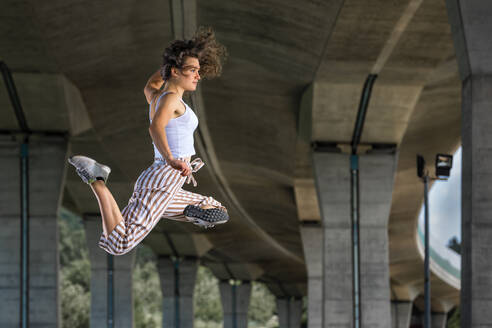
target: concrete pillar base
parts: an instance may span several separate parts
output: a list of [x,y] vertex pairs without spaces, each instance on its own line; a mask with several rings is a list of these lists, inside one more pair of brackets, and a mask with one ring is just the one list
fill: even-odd
[[221,281],[219,284],[219,288],[221,297],[224,320],[224,324],[223,328],[247,328],[248,324],[248,313],[251,291],[251,283],[248,281]]
[[[59,137],[33,137],[28,143],[28,182],[29,262],[28,266],[29,274],[29,326],[44,326],[56,327],[60,326],[59,274],[58,235],[57,214],[61,196],[64,187],[66,158],[68,145],[66,139]],[[21,283],[20,274],[21,260],[20,255],[21,233],[21,170],[20,166],[21,150],[21,143],[10,136],[0,136],[0,145],[0,218],[0,327],[20,327],[20,293]]]
[[323,328],[323,278],[322,274],[323,234],[323,227],[316,225],[303,225],[301,228],[301,233],[308,275],[308,297],[307,314],[308,328]]
[[133,328],[133,308],[132,275],[136,251],[134,250],[122,256],[114,256],[107,253],[98,246],[98,242],[102,229],[101,217],[98,215],[86,215],[84,218],[84,225],[89,253],[89,257],[91,264],[91,282],[90,286],[91,294],[91,303],[90,328],[99,327],[103,328],[108,326],[108,306],[109,302],[108,287],[108,281],[109,257],[112,257],[113,273],[112,299],[113,309],[112,308],[114,327]]
[[432,313],[431,320],[431,324],[432,328],[446,328],[447,320],[447,314],[445,313]]
[[407,301],[392,301],[391,307],[392,321],[392,328],[409,328],[410,326],[412,312],[413,306],[413,302]]
[[[310,328],[338,326],[349,327],[353,325],[354,311],[352,247],[351,172],[351,155],[341,153],[315,152],[313,156],[314,171],[322,221],[321,227],[302,226],[301,231],[308,273],[308,296],[309,300],[308,309],[308,324]],[[391,205],[394,178],[396,167],[396,153],[365,154],[358,157],[359,210],[360,266],[359,270],[360,282],[361,326],[386,328],[391,326],[390,288],[389,283],[389,259],[387,226]]]
[[302,299],[294,298],[277,298],[276,301],[279,323],[279,328],[299,328],[300,326],[302,311]]
[[490,90],[492,86],[492,61],[490,55],[490,31],[492,27],[492,21],[485,18],[492,16],[492,3],[488,1],[472,0],[446,0],[446,4],[462,83],[462,193],[462,227],[461,308],[461,327],[481,327],[492,326],[492,312],[484,309],[492,309],[492,280],[483,278],[492,275],[492,253],[490,252],[492,228],[490,224],[490,210],[492,203],[490,188],[492,181],[492,153],[490,145],[492,134],[492,115],[490,109],[492,102]]
[[163,301],[163,327],[193,328],[194,311],[193,306],[193,297],[197,271],[199,262],[198,258],[185,258],[181,259],[166,257],[159,257],[157,266],[160,278]]

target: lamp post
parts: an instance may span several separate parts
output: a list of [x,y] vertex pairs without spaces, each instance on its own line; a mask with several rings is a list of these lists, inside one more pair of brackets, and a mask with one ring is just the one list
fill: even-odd
[[421,178],[424,184],[424,222],[425,232],[424,245],[425,249],[424,262],[425,292],[425,307],[424,328],[431,328],[431,313],[430,290],[430,274],[429,263],[430,259],[429,252],[429,237],[430,233],[429,224],[428,188],[429,180],[436,180],[447,181],[449,177],[452,166],[452,155],[438,154],[436,156],[435,166],[436,172],[435,177],[430,177],[428,172],[425,168],[425,160],[423,156],[417,154],[417,174],[419,178]]

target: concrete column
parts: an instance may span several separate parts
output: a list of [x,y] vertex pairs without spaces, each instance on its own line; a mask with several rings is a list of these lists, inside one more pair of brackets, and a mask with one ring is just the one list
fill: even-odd
[[222,304],[223,312],[224,324],[223,328],[248,328],[248,313],[251,291],[251,285],[249,281],[243,281],[238,284],[238,281],[220,281],[219,286]]
[[193,307],[193,297],[197,271],[198,267],[198,258],[193,258],[173,259],[169,257],[160,257],[158,260],[158,268],[160,279],[163,298],[163,327],[189,328],[193,327],[194,312]]
[[319,289],[323,291],[323,318],[323,327],[332,327],[337,325],[341,327],[352,327],[353,321],[352,272],[350,192],[350,164],[348,155],[331,153],[314,153],[313,158],[314,170],[323,228],[322,261],[323,286]]
[[391,305],[392,325],[391,327],[396,328],[409,328],[410,326],[412,311],[413,306],[413,302],[407,301],[409,302],[403,301],[392,301]]
[[361,281],[362,325],[369,327],[391,327],[391,311],[389,265],[388,222],[391,208],[393,187],[396,170],[396,154],[367,154],[360,157],[359,163],[360,167],[360,256],[361,269],[360,276]]
[[130,328],[134,327],[133,316],[133,308],[132,275],[136,251],[134,250],[124,255],[118,256],[113,256],[107,253],[98,246],[99,239],[102,231],[101,217],[98,215],[84,215],[84,226],[89,253],[89,257],[91,264],[91,282],[90,286],[91,294],[90,328],[104,328],[108,326],[108,312],[110,300],[108,296],[108,273],[109,265],[108,260],[111,256],[113,263],[113,300],[112,298],[113,310],[112,308],[114,327],[119,327]]
[[432,312],[431,323],[432,328],[446,328],[447,320],[447,314],[445,313],[433,313]]
[[324,315],[323,308],[323,264],[323,229],[321,226],[311,225],[303,225],[301,228],[301,235],[303,246],[305,260],[308,276],[308,295],[307,318],[309,328],[322,328]]
[[280,328],[299,328],[300,326],[302,311],[302,299],[292,298],[276,298],[276,303]]
[[490,109],[492,105],[492,72],[491,41],[492,19],[492,2],[476,0],[446,0],[462,84],[462,232],[461,303],[461,321],[463,327],[479,327],[492,326],[492,303],[492,252],[488,251],[492,248],[492,221],[491,217],[492,201],[492,143],[492,113]]
[[[58,288],[59,284],[59,265],[57,215],[65,178],[65,168],[67,149],[67,142],[63,138],[55,137],[32,137],[29,143],[29,195],[29,326],[44,327],[58,327],[60,323],[60,301]],[[21,284],[20,275],[20,222],[21,212],[20,185],[21,181],[20,166],[20,143],[6,136],[0,138],[0,206],[0,327],[19,327],[20,321],[20,288]]]
[[[313,160],[323,227],[323,302],[323,327],[353,327],[352,242],[350,176],[350,156],[342,153],[313,153]],[[391,204],[394,176],[396,167],[394,154],[367,154],[359,157],[360,237],[360,276],[361,298],[361,318],[363,326],[378,327],[391,327],[389,272],[388,234],[387,225]]]

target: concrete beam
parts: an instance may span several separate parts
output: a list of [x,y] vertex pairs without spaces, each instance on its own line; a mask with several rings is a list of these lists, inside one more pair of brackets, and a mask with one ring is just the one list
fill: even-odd
[[492,61],[489,55],[492,50],[490,31],[492,24],[489,20],[485,19],[492,13],[491,3],[478,0],[463,1],[461,0],[446,0],[448,12],[448,16],[451,27],[456,55],[460,74],[462,80],[466,80],[472,75],[487,75],[492,73]]
[[300,221],[311,221],[309,222],[317,221],[321,221],[318,200],[316,192],[316,187],[313,179],[295,179],[294,186],[298,217]]
[[271,282],[267,282],[266,285],[267,287],[273,295],[280,299],[287,298],[301,298],[306,295],[307,283],[299,283]]
[[161,256],[174,256],[173,249],[179,250],[179,257],[201,257],[209,251],[213,246],[205,234],[201,233],[184,233],[180,232],[172,233],[163,233],[155,230],[145,238],[145,244],[151,247],[155,254]]
[[420,286],[405,285],[401,285],[397,283],[393,282],[392,281],[391,292],[391,293],[396,300],[404,302],[413,302],[415,299],[419,294],[422,289]]
[[[88,130],[92,127],[87,111],[79,90],[75,85],[62,74],[34,73],[14,73],[13,76],[19,96],[22,101],[22,106],[25,116],[30,128],[34,130],[69,131],[71,135],[78,135]],[[0,107],[9,109],[4,111],[0,115],[1,129],[18,129],[16,122],[13,118],[13,111],[11,108],[10,100],[7,93],[2,92],[0,95]],[[3,78],[0,82],[0,89],[5,90]]]
[[64,97],[69,121],[70,133],[73,137],[81,134],[87,131],[92,128],[92,123],[88,114],[86,107],[79,89],[69,80],[65,76],[61,75],[60,78],[60,83],[62,84],[63,88]]
[[[396,85],[392,83],[375,83],[372,91],[371,100],[367,112],[366,121],[361,139],[362,143],[401,143],[414,109],[421,94],[422,85]],[[313,82],[312,90],[312,128],[311,141],[336,141],[342,143],[350,143],[352,137],[353,127],[357,113],[355,109],[359,107],[360,95],[364,81],[358,83]],[[309,96],[309,88],[308,93],[305,97]]]
[[220,280],[228,280],[230,279],[248,281],[255,280],[261,276],[265,271],[258,265],[253,263],[219,262],[208,262],[207,265],[212,271],[215,276]]
[[172,26],[175,39],[188,39],[192,37],[196,30],[197,26],[197,7],[196,0],[171,0],[172,18]]

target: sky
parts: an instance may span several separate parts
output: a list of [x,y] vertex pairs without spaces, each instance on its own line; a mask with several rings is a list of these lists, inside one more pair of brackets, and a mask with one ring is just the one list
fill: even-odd
[[[451,237],[456,236],[460,242],[461,240],[461,161],[462,149],[460,147],[453,156],[453,165],[450,177],[448,181],[435,181],[429,192],[429,217],[430,227],[431,245],[433,240],[438,242],[445,246]],[[422,207],[419,218],[419,223],[423,228],[424,212]],[[428,161],[432,159],[425,159]]]

